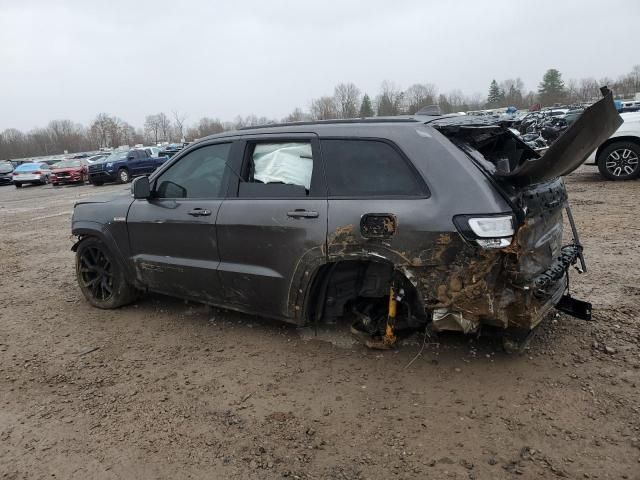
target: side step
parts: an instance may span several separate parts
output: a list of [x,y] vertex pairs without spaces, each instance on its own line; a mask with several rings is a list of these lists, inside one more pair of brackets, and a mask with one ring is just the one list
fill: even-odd
[[588,321],[592,321],[592,305],[591,303],[575,299],[569,295],[563,295],[555,308],[563,312],[576,318]]

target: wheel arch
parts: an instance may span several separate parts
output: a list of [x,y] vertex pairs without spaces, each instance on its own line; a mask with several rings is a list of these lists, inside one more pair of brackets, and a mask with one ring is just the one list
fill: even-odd
[[596,151],[596,163],[599,162],[601,153],[608,147],[613,144],[621,142],[630,142],[635,144],[640,148],[640,137],[635,136],[631,135],[620,136],[612,137],[608,139],[599,146]]
[[74,222],[72,229],[72,234],[78,238],[71,248],[72,251],[76,252],[79,245],[85,238],[92,237],[97,238],[105,244],[113,254],[116,260],[123,269],[128,279],[131,281],[135,280],[135,273],[132,265],[126,261],[126,256],[111,233],[101,224],[97,222],[85,221]]
[[327,299],[328,288],[334,273],[342,270],[351,268],[356,269],[360,272],[367,272],[364,277],[358,279],[364,282],[367,280],[367,275],[372,275],[371,271],[388,269],[388,279],[383,274],[380,279],[385,285],[379,292],[386,296],[392,279],[400,282],[403,288],[408,292],[416,312],[424,310],[424,303],[418,290],[405,270],[389,259],[370,255],[355,256],[336,258],[315,267],[303,293],[296,318],[296,323],[303,324],[317,320],[320,312],[324,310],[324,305]]

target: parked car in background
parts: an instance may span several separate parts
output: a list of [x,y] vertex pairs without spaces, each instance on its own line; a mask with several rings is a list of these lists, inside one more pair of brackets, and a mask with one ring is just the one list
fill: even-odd
[[150,155],[150,156],[158,158],[156,157],[160,156],[160,153],[161,149],[158,147],[151,146],[149,147],[144,147],[144,148]]
[[171,144],[164,146],[160,151],[160,155],[165,156],[170,158],[184,148],[184,144]]
[[88,177],[88,161],[84,158],[66,160],[59,162],[52,167],[50,179],[53,186],[58,186],[59,184],[74,183],[84,184]]
[[167,160],[167,156],[157,157],[152,157],[146,149],[133,149],[128,151],[122,151],[114,153],[100,162],[89,165],[88,170],[89,178],[89,182],[97,187],[109,182],[128,183],[133,177],[150,174],[154,171]]
[[40,163],[24,163],[15,168],[13,175],[13,183],[17,189],[26,184],[36,184],[43,185],[49,183],[50,176],[51,172],[50,165],[41,161]]
[[0,161],[0,185],[10,185],[13,181],[13,177],[14,165],[9,161]]
[[589,156],[585,163],[589,165],[597,165],[600,175],[609,180],[630,180],[640,178],[640,112],[620,113],[620,117],[625,121],[618,129]]
[[89,157],[86,159],[88,163],[89,164],[99,162],[103,160],[111,154],[109,153],[101,153]]

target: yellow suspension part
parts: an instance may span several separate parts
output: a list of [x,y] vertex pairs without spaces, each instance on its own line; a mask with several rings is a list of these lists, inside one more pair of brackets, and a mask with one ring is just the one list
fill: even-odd
[[397,309],[397,301],[394,286],[393,288],[393,284],[390,288],[389,296],[388,311],[388,316],[385,330],[385,334],[383,339],[386,346],[392,346],[396,343],[397,339],[394,333],[394,329]]

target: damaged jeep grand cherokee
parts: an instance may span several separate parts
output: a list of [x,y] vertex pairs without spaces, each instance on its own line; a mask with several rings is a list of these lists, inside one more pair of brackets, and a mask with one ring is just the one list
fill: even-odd
[[562,176],[576,169],[621,123],[609,94],[588,109],[542,157],[493,119],[477,117],[416,115],[409,117],[316,122],[255,127],[210,136],[184,149],[150,176],[137,178],[128,192],[108,198],[83,200],[75,205],[72,222],[78,284],[86,299],[97,308],[114,308],[132,302],[139,292],[150,291],[300,324],[314,324],[347,318],[369,346],[392,347],[401,332],[422,329],[476,332],[482,329],[529,333],[556,306],[577,316],[589,317],[590,305],[567,296],[569,266],[584,265],[581,246],[570,215],[571,239],[563,243],[563,215],[570,212]]

